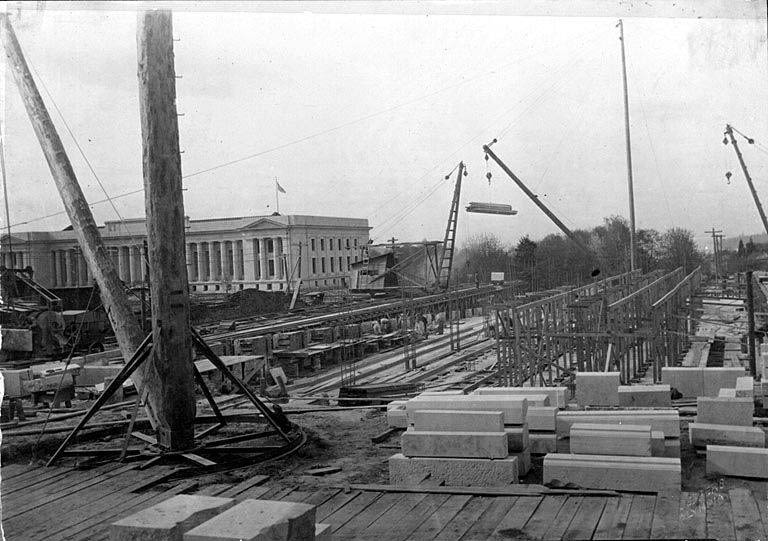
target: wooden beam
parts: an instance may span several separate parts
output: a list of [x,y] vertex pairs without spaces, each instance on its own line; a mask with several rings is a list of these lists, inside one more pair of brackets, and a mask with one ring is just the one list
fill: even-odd
[[[87,201],[84,196],[60,138],[29,69],[7,14],[0,14],[0,35],[7,59],[7,65],[11,72],[18,88],[23,102],[46,159],[85,260],[93,278],[99,286],[100,295],[124,358],[129,360],[144,339],[141,326],[131,311],[125,290],[104,245]],[[149,383],[152,379],[150,365],[145,363],[131,377],[138,390],[148,387],[147,413],[154,426],[158,421],[156,407],[159,394],[156,388]]]
[[143,150],[143,168],[152,307],[153,363],[159,377],[160,396],[157,402],[158,415],[167,421],[157,429],[159,444],[172,450],[190,449],[194,444],[194,422],[196,410],[191,353],[192,345],[189,330],[189,302],[184,230],[185,220],[182,190],[181,163],[179,149],[171,11],[166,10],[139,12],[137,30],[139,95]]

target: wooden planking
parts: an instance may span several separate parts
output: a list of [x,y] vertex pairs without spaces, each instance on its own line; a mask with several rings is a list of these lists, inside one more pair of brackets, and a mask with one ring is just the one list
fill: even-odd
[[585,498],[577,496],[575,497],[567,497],[567,499],[559,511],[553,522],[544,534],[543,538],[549,540],[558,541],[564,537],[573,519],[578,512]]
[[728,491],[729,496],[736,537],[736,541],[749,541],[764,540],[766,535],[757,503],[749,490],[741,488],[735,488]]
[[679,514],[680,536],[687,538],[705,538],[707,535],[706,520],[706,506],[704,494],[697,492],[682,492],[680,498]]
[[388,541],[403,541],[409,538],[418,527],[429,517],[439,509],[451,496],[444,494],[437,495],[433,494],[427,494],[425,498],[393,525],[387,535]]
[[488,497],[474,497],[455,515],[435,537],[435,541],[454,541],[461,538],[467,531],[478,519],[482,515],[492,502],[494,498]]
[[359,494],[354,498],[325,518],[316,522],[330,523],[335,531],[339,529],[350,520],[360,513],[381,496],[375,492],[364,492]]
[[355,533],[363,531],[396,503],[403,498],[404,494],[400,493],[383,494],[383,495],[368,506],[364,511],[359,513],[342,525],[334,525],[333,532],[334,538],[342,538],[346,536],[354,536]]
[[656,495],[635,495],[632,500],[632,504],[630,510],[624,530],[623,539],[647,539],[650,537],[656,502]]
[[489,539],[512,539],[521,537],[522,531],[531,516],[532,516],[543,499],[543,497],[520,497],[512,506],[505,516],[496,527]]
[[731,509],[730,500],[727,494],[720,493],[709,492],[705,494],[707,537],[717,539],[735,539],[735,531],[730,509]]
[[319,490],[310,494],[303,502],[308,504],[317,506],[318,508],[327,501],[328,501],[341,492],[341,490],[336,488],[324,487]]
[[18,491],[22,491],[26,494],[51,482],[57,482],[62,479],[86,475],[90,472],[92,476],[92,470],[77,470],[73,468],[52,468],[48,469],[44,467],[13,479],[7,483],[4,480],[2,486],[4,496],[8,496]]
[[607,501],[617,500],[614,498],[607,498],[585,497],[582,502],[576,514],[571,521],[563,536],[563,539],[570,540],[591,539],[595,531],[603,513]]
[[539,539],[543,537],[546,532],[553,523],[558,513],[568,498],[567,496],[550,496],[544,498],[523,528],[524,534],[530,538],[535,539]]
[[497,497],[493,501],[478,519],[461,538],[462,541],[485,540],[491,535],[498,524],[506,515],[518,497]]
[[355,491],[349,493],[339,490],[336,494],[318,506],[316,510],[316,521],[319,523],[325,522],[328,516],[335,512],[362,493]]
[[379,538],[386,539],[393,524],[397,523],[405,515],[423,500],[427,497],[427,494],[406,494],[379,517],[369,525],[365,532],[366,537],[370,539],[375,539]]
[[9,480],[20,475],[23,475],[36,468],[37,467],[33,465],[23,464],[8,464],[6,465],[2,465],[0,469],[0,477],[2,477],[3,481]]
[[680,496],[676,495],[657,495],[656,503],[651,528],[651,538],[655,539],[674,538],[682,537],[680,525]]
[[608,501],[604,509],[600,520],[593,535],[593,539],[619,539],[622,537],[624,528],[629,514],[632,502],[632,496],[624,495],[620,498],[614,498]]
[[257,486],[264,484],[269,478],[269,476],[261,475],[254,475],[240,482],[221,493],[221,497],[234,497],[251,488]]
[[452,495],[435,511],[430,515],[424,519],[422,523],[412,533],[408,539],[416,541],[422,541],[431,540],[443,529],[447,522],[453,519],[464,507],[469,502],[472,497],[467,495]]
[[301,503],[313,493],[301,490],[293,490],[293,491],[280,498],[283,501],[297,503]]

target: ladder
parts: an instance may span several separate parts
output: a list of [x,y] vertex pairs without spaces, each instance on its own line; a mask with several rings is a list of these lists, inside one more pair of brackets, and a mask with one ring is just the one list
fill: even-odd
[[455,242],[460,200],[461,184],[462,178],[465,173],[465,168],[463,162],[459,162],[458,171],[453,198],[449,214],[443,245],[443,250],[439,267],[438,282],[438,287],[444,289],[448,288],[451,273],[454,254]]

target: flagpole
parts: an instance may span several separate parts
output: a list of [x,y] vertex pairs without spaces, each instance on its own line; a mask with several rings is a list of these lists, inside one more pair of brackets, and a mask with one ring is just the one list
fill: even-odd
[[277,177],[275,177],[275,183],[276,203],[276,210],[279,215],[279,193],[278,186]]

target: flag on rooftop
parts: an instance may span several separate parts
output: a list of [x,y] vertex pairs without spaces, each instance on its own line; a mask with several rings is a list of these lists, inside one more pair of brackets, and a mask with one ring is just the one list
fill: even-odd
[[278,183],[280,182],[274,181],[276,182],[276,186],[277,190],[281,193],[286,193],[286,192],[283,187]]

